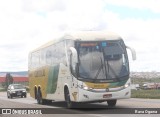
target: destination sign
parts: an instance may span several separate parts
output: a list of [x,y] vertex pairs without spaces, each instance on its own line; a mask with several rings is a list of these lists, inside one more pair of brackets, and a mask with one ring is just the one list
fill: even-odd
[[80,46],[84,47],[93,46],[97,46],[99,44],[95,43],[81,43]]

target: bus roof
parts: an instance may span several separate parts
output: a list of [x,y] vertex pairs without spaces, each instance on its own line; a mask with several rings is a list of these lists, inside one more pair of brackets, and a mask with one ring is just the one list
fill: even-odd
[[66,39],[80,40],[83,41],[89,41],[104,40],[118,40],[122,38],[117,34],[112,32],[95,31],[84,31],[82,32],[77,32],[67,33],[69,34],[66,33],[64,37]]
[[72,32],[64,34],[61,38],[56,39],[52,40],[36,49],[31,52],[33,52],[38,50],[49,46],[60,41],[68,39],[74,40],[85,41],[96,41],[100,40],[98,41],[103,40],[120,40],[121,38],[118,34],[111,32],[91,31],[83,31],[79,32]]

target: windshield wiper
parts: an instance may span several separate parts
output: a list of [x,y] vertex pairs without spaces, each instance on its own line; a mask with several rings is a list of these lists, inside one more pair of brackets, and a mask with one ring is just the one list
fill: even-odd
[[101,65],[96,74],[94,79],[97,79],[99,75],[99,74],[103,67],[102,58],[100,56],[101,64]]
[[[116,77],[115,77],[119,82],[120,80],[118,76],[117,76],[115,72],[112,68],[108,62],[108,59],[107,62],[108,70],[109,68]],[[109,73],[109,72],[108,71],[108,73]]]

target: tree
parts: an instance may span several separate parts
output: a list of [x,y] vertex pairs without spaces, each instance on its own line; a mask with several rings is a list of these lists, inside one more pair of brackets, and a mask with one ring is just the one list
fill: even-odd
[[10,73],[7,73],[6,76],[5,80],[6,86],[6,88],[11,84],[13,83],[13,78]]

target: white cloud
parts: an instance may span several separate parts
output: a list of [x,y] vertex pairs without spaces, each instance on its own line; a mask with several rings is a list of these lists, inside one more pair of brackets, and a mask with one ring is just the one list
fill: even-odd
[[[57,36],[61,35],[64,31],[71,30],[110,30],[116,32],[121,35],[124,39],[127,45],[131,45],[136,49],[137,53],[137,61],[131,63],[131,70],[160,70],[158,66],[160,55],[159,41],[160,19],[141,20],[143,19],[120,19],[119,15],[105,9],[106,5],[105,3],[110,4],[130,7],[131,8],[146,9],[150,9],[154,12],[160,12],[160,8],[158,6],[159,1],[143,0],[79,0],[13,0],[6,0],[4,1],[0,1],[0,53],[1,51],[0,64],[1,64],[0,71],[10,71],[27,70],[27,66],[28,52],[52,39]],[[153,66],[152,62],[157,65]]]
[[[97,15],[99,15],[101,7],[100,2],[96,0],[96,2],[88,1],[87,4],[92,2],[94,7],[88,9],[85,1],[80,2],[76,2],[71,0],[68,1],[64,0],[23,0],[24,1],[18,0],[13,1],[11,0],[4,1],[0,1],[0,38],[1,42],[0,45],[2,56],[0,59],[1,65],[0,71],[23,70],[27,69],[27,61],[28,52],[37,47],[41,45],[49,40],[53,39],[53,37],[60,35],[62,31],[69,30],[77,30],[90,29],[94,28],[97,24],[96,22],[91,20],[96,19]],[[10,45],[17,45],[17,50],[15,50],[15,46]],[[11,65],[16,68],[12,69]],[[25,59],[26,61],[21,61]]]
[[159,36],[160,24],[160,19],[152,19],[148,20],[136,19],[128,19],[130,18],[125,19],[121,19],[115,14],[111,12],[107,11],[108,13],[105,14],[104,17],[107,21],[108,26],[107,29],[110,30],[114,31],[120,34],[124,39],[127,45],[134,47],[137,53],[137,60],[133,62],[131,61],[130,60],[131,66],[131,70],[136,71],[160,71],[159,64],[160,66],[160,60],[159,62],[160,56],[160,50],[159,46],[160,40],[159,41],[160,35]]
[[30,12],[35,12],[39,11],[50,12],[57,10],[63,11],[64,10],[65,10],[66,5],[67,1],[65,0],[24,0],[23,7],[24,10]]

